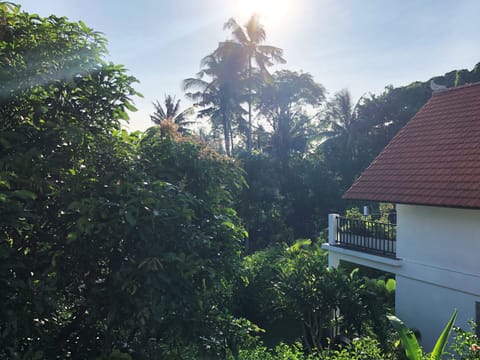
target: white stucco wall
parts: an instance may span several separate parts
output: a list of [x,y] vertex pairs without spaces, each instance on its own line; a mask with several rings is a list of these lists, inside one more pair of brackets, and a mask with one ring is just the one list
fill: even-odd
[[480,210],[470,210],[421,206],[405,205],[397,205],[397,257],[421,263],[464,272],[480,274]]
[[421,343],[425,351],[429,352],[433,349],[435,342],[450,318],[454,309],[459,310],[455,324],[465,329],[471,329],[467,321],[475,319],[475,302],[480,300],[478,296],[461,292],[397,275],[396,280],[397,287],[396,294],[396,315],[404,321],[409,327],[419,329],[422,335]]
[[434,342],[456,307],[459,311],[456,324],[466,328],[466,320],[475,318],[475,301],[480,301],[480,211],[407,205],[397,205],[397,257],[402,259],[402,266],[397,273],[396,314],[405,321],[408,326],[419,328],[423,335],[422,345],[430,352]]

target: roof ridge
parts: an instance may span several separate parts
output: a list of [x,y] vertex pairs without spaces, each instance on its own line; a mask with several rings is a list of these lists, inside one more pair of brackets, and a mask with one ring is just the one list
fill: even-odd
[[443,89],[438,91],[433,91],[432,96],[442,95],[443,94],[452,92],[458,90],[464,90],[462,89],[478,86],[480,86],[480,80],[479,82],[469,83],[464,84],[459,86],[448,88]]

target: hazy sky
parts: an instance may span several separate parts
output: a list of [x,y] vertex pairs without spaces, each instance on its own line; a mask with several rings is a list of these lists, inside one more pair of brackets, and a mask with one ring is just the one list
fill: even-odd
[[181,86],[182,79],[194,76],[199,70],[200,60],[215,49],[219,41],[225,40],[228,35],[222,28],[228,18],[234,17],[243,23],[251,10],[264,11],[266,17],[267,43],[282,48],[287,62],[284,68],[308,72],[332,94],[343,88],[349,88],[356,99],[367,92],[380,93],[386,85],[402,86],[416,80],[425,80],[454,69],[471,68],[480,60],[480,1],[476,0],[177,0],[22,0],[13,2],[21,4],[23,10],[45,16],[51,14],[66,16],[72,20],[83,20],[88,26],[104,33],[109,42],[110,60],[125,65],[140,82],[136,87],[145,97],[134,99],[139,111],[131,116],[130,129],[144,129],[151,125],[149,116],[153,111],[152,100],[162,100],[166,93],[183,97]]

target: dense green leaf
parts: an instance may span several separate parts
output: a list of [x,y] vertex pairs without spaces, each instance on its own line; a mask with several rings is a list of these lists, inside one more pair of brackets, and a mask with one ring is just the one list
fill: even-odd
[[453,314],[452,315],[439,337],[430,356],[430,360],[440,360],[443,354],[451,331],[454,325],[457,315],[457,310],[454,310]]
[[387,317],[399,335],[407,357],[410,360],[422,360],[423,354],[422,350],[413,332],[397,317],[393,315],[388,315]]

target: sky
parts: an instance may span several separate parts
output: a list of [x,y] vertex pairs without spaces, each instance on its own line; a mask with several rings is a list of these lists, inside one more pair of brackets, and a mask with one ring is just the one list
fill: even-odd
[[90,27],[103,33],[108,40],[109,60],[124,66],[141,82],[134,87],[145,97],[133,99],[139,111],[132,114],[128,129],[143,130],[152,125],[150,115],[154,110],[152,102],[156,100],[163,101],[164,95],[176,95],[185,107],[191,105],[183,97],[182,80],[194,76],[200,69],[200,61],[230,35],[222,27],[231,16],[243,24],[252,12],[260,12],[267,31],[267,44],[282,48],[287,63],[280,68],[311,73],[316,81],[322,84],[330,95],[344,88],[349,89],[355,100],[368,93],[380,94],[386,85],[403,86],[417,80],[423,81],[456,69],[472,69],[480,60],[480,20],[480,1],[476,0],[165,0],[17,0],[24,11],[45,16],[52,14],[68,17],[72,21],[82,20]]

